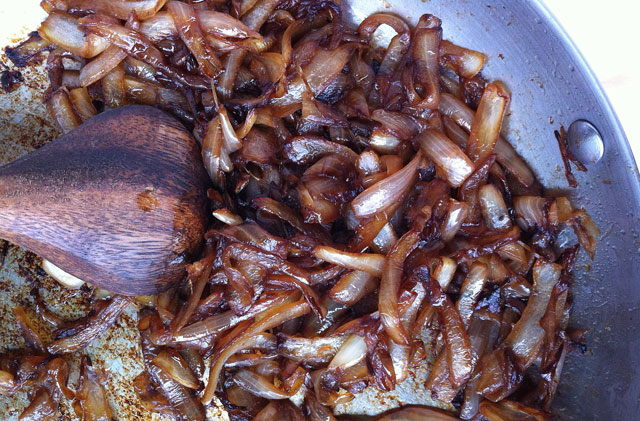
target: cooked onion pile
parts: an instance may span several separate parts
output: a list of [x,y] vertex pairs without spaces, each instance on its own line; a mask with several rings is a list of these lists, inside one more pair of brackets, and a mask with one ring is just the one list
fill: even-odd
[[[74,399],[77,412],[94,418],[110,413],[98,372],[85,360],[77,390],[68,387],[65,354],[77,352],[103,333],[133,301],[139,308],[139,329],[146,368],[134,385],[147,409],[186,419],[201,419],[215,395],[223,401],[233,419],[333,419],[333,408],[369,386],[391,391],[432,353],[436,357],[425,385],[435,399],[452,405],[460,419],[546,419],[567,352],[581,341],[581,332],[567,331],[573,265],[580,245],[593,258],[599,230],[584,210],[574,209],[565,197],[547,198],[529,168],[500,133],[511,95],[502,84],[483,80],[484,55],[443,40],[440,19],[424,14],[414,28],[393,14],[377,13],[365,19],[356,30],[343,27],[339,4],[330,1],[298,0],[167,1],[163,0],[43,0],[48,17],[31,39],[7,53],[17,62],[27,63],[39,51],[50,50],[47,63],[51,84],[46,94],[47,109],[65,132],[103,110],[128,104],[150,104],[179,117],[202,144],[202,159],[213,183],[208,195],[212,216],[200,259],[191,265],[182,285],[154,297],[96,299],[92,314],[67,326],[38,300],[39,314],[57,327],[53,342],[44,346],[20,309],[15,312],[32,354],[1,366],[0,393],[11,394],[26,383],[38,385],[32,403],[22,417],[54,411],[61,396]],[[423,407],[407,407],[382,419],[455,419],[454,415]],[[384,24],[397,33],[387,46],[376,45],[375,31]],[[574,230],[579,245],[567,246],[567,228]],[[303,401],[300,407],[290,402],[293,396]]]

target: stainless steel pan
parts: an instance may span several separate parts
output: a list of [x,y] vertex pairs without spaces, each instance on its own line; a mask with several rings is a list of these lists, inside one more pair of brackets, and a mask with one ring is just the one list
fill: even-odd
[[[374,11],[393,11],[414,24],[422,13],[432,13],[442,18],[445,37],[457,43],[487,53],[489,61],[483,73],[489,79],[502,79],[512,92],[511,112],[504,133],[526,159],[549,191],[568,193],[577,204],[586,208],[600,227],[602,234],[595,261],[590,263],[583,255],[579,263],[574,291],[575,301],[572,326],[589,328],[587,352],[569,354],[555,403],[555,411],[568,419],[636,420],[640,414],[640,337],[639,332],[640,290],[640,179],[631,151],[618,121],[598,82],[564,31],[539,1],[492,0],[482,1],[452,0],[342,0],[345,16],[350,23],[357,23]],[[56,133],[38,100],[46,85],[41,69],[25,74],[27,83],[11,94],[0,94],[0,162],[9,161],[54,137]],[[49,289],[56,309],[71,316],[83,312],[82,292],[65,292],[36,269],[33,256],[9,245],[0,274],[0,351],[22,346],[9,310],[12,303],[31,304],[28,292],[37,278]],[[152,419],[137,404],[129,383],[141,368],[134,327],[135,315],[128,315],[88,350],[90,355],[111,374],[107,383],[111,400],[119,419]],[[561,124],[567,126],[579,119],[588,120],[598,129],[603,142],[603,154],[600,160],[588,165],[588,174],[577,174],[580,186],[574,190],[567,187],[560,155],[552,132]],[[374,393],[349,408],[356,412],[374,413],[399,404],[426,400],[426,394],[417,384],[404,387],[393,395],[384,396]],[[0,418],[15,418],[27,401],[23,394],[14,399],[0,398]],[[599,147],[597,140],[594,145],[588,141],[578,146],[579,155],[588,156]],[[213,410],[211,417],[223,416],[222,412]],[[71,416],[66,405],[63,414]],[[24,15],[16,11],[17,20]]]

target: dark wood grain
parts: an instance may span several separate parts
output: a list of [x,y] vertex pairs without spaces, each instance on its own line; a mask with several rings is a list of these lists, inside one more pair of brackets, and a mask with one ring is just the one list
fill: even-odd
[[0,168],[0,236],[42,256],[72,275],[108,290],[127,295],[146,295],[163,291],[184,276],[186,260],[199,248],[205,228],[205,198],[208,179],[202,165],[198,145],[178,121],[157,109],[145,106],[126,106],[100,114],[69,133],[30,154]]

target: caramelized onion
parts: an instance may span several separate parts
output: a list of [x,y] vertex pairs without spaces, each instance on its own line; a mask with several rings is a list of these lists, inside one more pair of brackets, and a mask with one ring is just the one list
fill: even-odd
[[428,129],[418,136],[418,141],[424,154],[440,168],[443,170],[450,185],[454,187],[459,187],[472,172],[474,168],[473,164],[461,149],[445,136],[442,132],[432,129]]

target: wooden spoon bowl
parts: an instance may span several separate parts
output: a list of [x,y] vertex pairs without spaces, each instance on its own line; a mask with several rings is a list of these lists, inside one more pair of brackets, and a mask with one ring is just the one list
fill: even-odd
[[70,274],[107,290],[126,295],[147,295],[164,291],[184,276],[186,264],[191,256],[198,251],[206,226],[206,189],[209,181],[203,167],[197,142],[176,119],[155,108],[147,106],[126,106],[100,114],[62,137],[23,157],[0,168],[0,237],[17,244],[43,257]]

